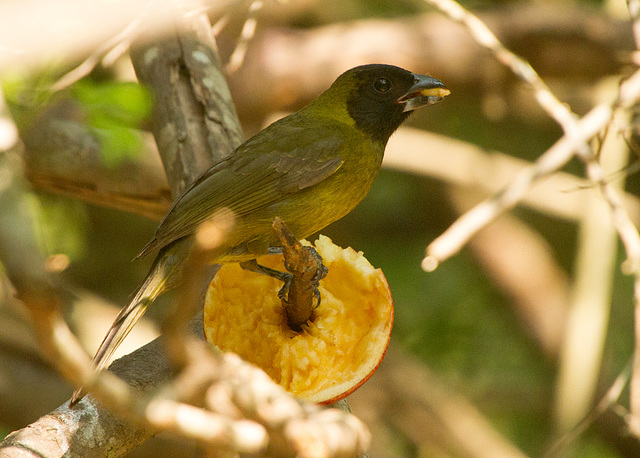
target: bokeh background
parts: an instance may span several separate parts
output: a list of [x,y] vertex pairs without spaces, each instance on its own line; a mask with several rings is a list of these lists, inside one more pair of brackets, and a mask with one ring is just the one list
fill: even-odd
[[[286,2],[265,1],[256,17],[257,27],[240,67],[230,69],[228,80],[247,137],[275,119],[302,106],[348,68],[367,62],[391,63],[441,79],[453,91],[445,102],[413,114],[407,125],[425,131],[417,140],[400,131],[390,145],[394,157],[424,152],[425,168],[411,163],[400,172],[395,162],[384,168],[369,195],[354,212],[322,231],[340,245],[362,250],[373,265],[384,270],[395,301],[395,324],[389,353],[377,374],[349,399],[355,414],[367,423],[373,432],[372,457],[510,456],[624,457],[640,455],[640,441],[627,433],[625,417],[629,394],[625,388],[615,405],[588,420],[570,440],[558,441],[598,403],[633,356],[633,280],[621,273],[624,254],[607,226],[609,214],[597,205],[598,191],[584,179],[583,164],[571,161],[560,176],[540,184],[540,192],[484,229],[459,253],[428,274],[421,268],[426,246],[475,203],[484,198],[548,149],[563,133],[538,105],[531,90],[471,39],[468,31],[418,0],[293,0]],[[60,186],[43,179],[48,163],[33,165],[40,151],[54,151],[61,158],[59,139],[43,127],[52,117],[83,125],[99,140],[103,168],[119,176],[148,160],[149,138],[150,94],[136,85],[126,52],[108,65],[98,64],[86,77],[53,94],[50,87],[87,55],[68,61],[52,54],[35,66],[14,65],[0,70],[4,99],[23,140],[15,149],[24,159],[33,190],[25,196],[36,220],[43,251],[58,266],[63,279],[92,301],[96,308],[69,311],[69,321],[90,348],[96,345],[115,313],[113,304],[123,305],[145,276],[149,261],[131,261],[152,235],[158,221],[60,194]],[[614,99],[619,82],[633,70],[634,40],[625,1],[479,1],[460,2],[484,20],[505,45],[529,61],[555,94],[581,116],[597,103]],[[39,356],[24,317],[0,271],[0,434],[20,428],[64,402],[72,391]],[[607,178],[625,188],[632,218],[637,222],[639,184],[634,169],[638,153],[633,112],[623,124],[609,128],[613,147],[602,150],[619,158]],[[250,3],[239,2],[212,14],[212,22],[225,18],[217,37],[221,60],[228,61],[237,47]],[[172,449],[171,438],[159,438],[132,452],[131,456],[186,454],[189,448]],[[135,335],[129,348],[155,335],[152,322]],[[601,241],[601,251],[584,261],[581,256]],[[149,311],[149,322],[163,318],[160,306]]]

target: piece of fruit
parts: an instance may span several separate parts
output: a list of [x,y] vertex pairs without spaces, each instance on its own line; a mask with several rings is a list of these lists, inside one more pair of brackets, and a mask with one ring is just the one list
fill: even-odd
[[[304,325],[301,334],[289,329],[283,306],[277,295],[282,283],[270,277],[244,270],[236,264],[224,265],[212,281],[207,292],[204,309],[204,328],[206,339],[224,351],[231,351],[260,367],[274,380],[299,398],[322,403],[332,403],[350,394],[373,374],[382,360],[389,342],[393,319],[393,305],[387,282],[381,270],[373,268],[363,255],[350,248],[343,249],[333,244],[329,238],[320,236],[315,245],[328,269],[328,275],[320,283],[321,304],[315,309],[313,320]],[[258,258],[260,264],[280,270],[284,270],[281,254]]]

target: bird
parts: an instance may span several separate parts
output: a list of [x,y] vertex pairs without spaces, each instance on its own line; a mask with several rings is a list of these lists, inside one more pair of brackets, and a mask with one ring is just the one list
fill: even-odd
[[[92,360],[96,372],[105,369],[111,361],[115,351],[152,302],[162,293],[180,284],[185,262],[194,242],[194,235],[199,226],[224,207],[234,214],[234,224],[221,244],[207,257],[211,265],[238,262],[246,268],[259,269],[254,259],[278,247],[279,241],[271,225],[277,215],[298,239],[307,238],[348,213],[366,196],[380,169],[387,141],[393,133],[415,109],[442,101],[451,92],[440,80],[387,64],[369,64],[353,68],[341,74],[329,88],[300,110],[273,123],[240,145],[229,155],[213,165],[198,178],[177,198],[157,229],[154,237],[143,249],[138,257],[156,254],[148,275],[129,304],[120,311]],[[85,395],[81,387],[71,397],[70,406],[74,405]]]

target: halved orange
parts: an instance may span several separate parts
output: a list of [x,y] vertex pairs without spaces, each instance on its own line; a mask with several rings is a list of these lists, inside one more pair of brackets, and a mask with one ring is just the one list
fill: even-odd
[[[211,283],[207,292],[204,309],[204,328],[206,339],[222,350],[233,352],[264,370],[272,379],[301,399],[328,404],[343,398],[355,390],[373,374],[382,360],[388,346],[393,322],[393,304],[387,282],[381,270],[373,268],[361,253],[350,248],[342,249],[325,236],[320,236],[315,245],[329,273],[320,283],[321,304],[314,311],[313,320],[304,325],[301,334],[289,329],[283,305],[277,295],[282,283],[270,277],[244,270],[236,264],[227,264],[220,269]],[[269,255],[258,259],[259,264],[284,271],[282,255]]]

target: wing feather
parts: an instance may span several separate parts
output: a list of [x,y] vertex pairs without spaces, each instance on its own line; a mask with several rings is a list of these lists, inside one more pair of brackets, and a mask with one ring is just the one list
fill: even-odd
[[215,165],[194,182],[176,201],[157,229],[155,237],[143,250],[140,255],[155,251],[181,238],[191,234],[219,208],[227,207],[239,216],[246,216],[263,207],[277,202],[300,190],[319,183],[336,172],[343,163],[340,152],[343,142],[340,129],[335,127],[322,128],[303,122],[293,125],[279,121],[238,147],[232,154]]

